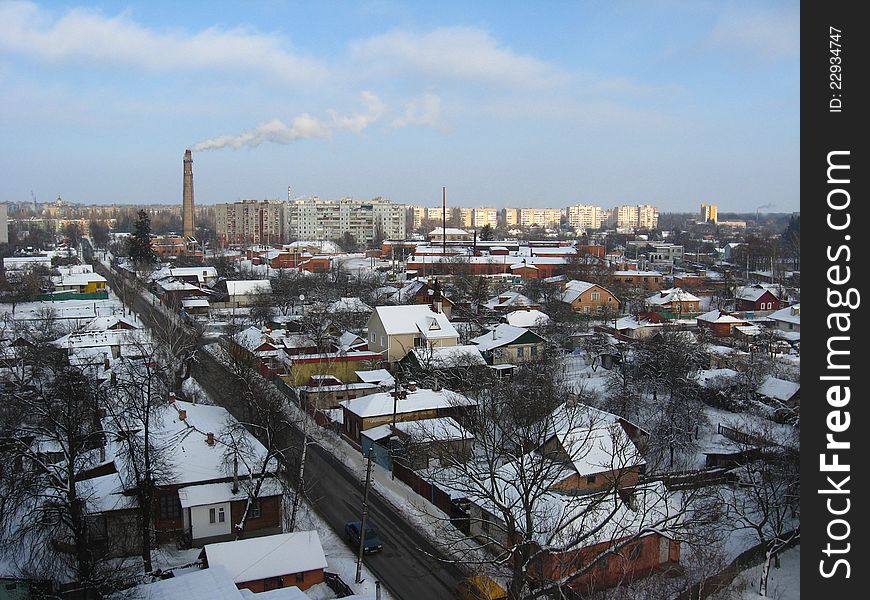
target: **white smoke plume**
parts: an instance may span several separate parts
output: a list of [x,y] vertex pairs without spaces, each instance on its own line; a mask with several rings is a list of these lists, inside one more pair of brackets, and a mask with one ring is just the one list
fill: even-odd
[[333,110],[328,111],[330,120],[322,120],[307,113],[296,116],[289,125],[277,118],[258,125],[252,129],[236,135],[222,135],[190,146],[193,151],[215,150],[229,147],[235,149],[246,147],[256,147],[265,142],[287,144],[297,140],[308,139],[327,138],[340,131],[361,132],[384,114],[386,107],[378,97],[370,92],[363,92],[361,96],[366,109],[363,113],[351,115],[341,115]]

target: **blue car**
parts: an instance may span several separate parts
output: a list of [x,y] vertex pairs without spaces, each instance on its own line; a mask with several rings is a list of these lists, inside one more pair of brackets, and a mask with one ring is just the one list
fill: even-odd
[[[373,553],[383,551],[383,546],[376,532],[371,526],[367,525],[365,532],[364,547],[363,549],[364,553]],[[347,523],[345,526],[345,532],[349,541],[356,551],[360,544],[360,521]]]

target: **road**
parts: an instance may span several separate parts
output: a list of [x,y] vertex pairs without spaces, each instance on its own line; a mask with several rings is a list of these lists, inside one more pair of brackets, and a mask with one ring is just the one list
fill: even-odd
[[[456,597],[456,586],[463,573],[454,565],[431,558],[440,555],[438,549],[373,489],[369,496],[369,521],[377,530],[384,545],[384,552],[365,556],[364,563],[396,600],[442,600]],[[325,449],[312,444],[308,450],[305,469],[305,481],[310,482],[309,497],[314,498],[313,509],[340,537],[344,538],[344,524],[349,521],[358,520],[362,505],[364,483],[336,457]],[[229,409],[234,405],[224,397],[229,386],[222,383],[227,376],[223,366],[207,352],[200,352],[193,371],[193,376],[215,402]],[[138,294],[128,294],[134,309],[147,326],[152,326],[151,319],[163,317],[161,312],[153,310],[149,303]],[[94,261],[95,269],[107,278],[111,287],[119,297],[123,297],[117,277]],[[294,439],[281,442],[288,446],[294,443],[298,447],[301,443],[301,432],[294,430]]]

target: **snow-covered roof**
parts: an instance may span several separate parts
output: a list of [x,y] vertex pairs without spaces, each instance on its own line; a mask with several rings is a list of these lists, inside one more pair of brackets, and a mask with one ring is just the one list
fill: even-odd
[[527,329],[503,323],[498,325],[487,333],[469,340],[482,352],[484,352],[513,343],[525,334],[530,332]]
[[257,327],[251,326],[235,335],[234,340],[237,344],[247,349],[252,351],[261,345],[264,340],[264,333]]
[[226,569],[217,565],[215,566],[147,584],[138,586],[135,591],[136,597],[142,600],[240,600],[241,596],[239,591]]
[[658,271],[650,271],[628,270],[621,270],[617,271],[614,271],[613,276],[634,276],[657,277],[661,277],[664,275]]
[[327,309],[330,313],[339,312],[371,312],[373,309],[357,297],[344,297],[332,303]]
[[[228,502],[245,499],[256,490],[257,480],[244,479],[240,481],[236,493],[232,489],[234,485],[230,482],[187,486],[177,489],[182,508],[207,505]],[[265,477],[262,482],[258,497],[262,498],[281,495],[282,489],[279,481],[272,477]]]
[[226,281],[227,291],[228,295],[235,296],[257,294],[272,294],[271,281],[267,280],[244,280]]
[[799,303],[792,306],[780,309],[768,315],[768,319],[800,325],[800,305]]
[[645,460],[620,423],[620,418],[616,415],[581,404],[570,406],[564,403],[552,415],[553,432],[568,456],[577,474],[581,476],[644,465]]
[[81,273],[62,275],[60,279],[60,286],[82,286],[92,282],[106,282],[106,279],[102,276],[96,273]]
[[474,440],[474,436],[450,416],[416,421],[401,421],[396,423],[395,428],[409,436],[412,441],[419,442],[464,440]]
[[745,323],[745,321],[737,318],[729,314],[718,309],[714,309],[697,317],[697,320],[712,323],[729,323],[727,324]]
[[422,333],[428,339],[443,338],[458,338],[459,334],[443,312],[436,312],[428,305],[409,305],[407,306],[381,306],[375,308],[375,313],[379,318],[387,335],[397,335]]
[[209,302],[207,298],[200,297],[202,298],[186,298],[182,300],[182,307],[188,308],[209,307]]
[[[473,400],[462,394],[448,390],[417,389],[416,391],[407,391],[406,397],[396,403],[396,413],[406,413],[460,406],[468,406],[474,404]],[[394,406],[394,399],[390,392],[381,392],[350,400],[346,400],[339,403],[346,410],[363,418],[383,415],[392,414]]]
[[430,368],[443,369],[458,367],[481,366],[486,364],[477,345],[462,345],[428,348],[415,348],[411,350],[420,364]]
[[698,384],[704,387],[708,387],[718,380],[721,381],[735,377],[738,373],[734,370],[729,368],[721,368],[717,369],[710,369],[698,370],[695,380]]
[[177,277],[197,276],[198,281],[202,282],[206,279],[212,279],[218,276],[216,268],[212,266],[201,266],[197,267],[171,267],[167,269],[170,275]]
[[776,378],[772,376],[768,376],[757,390],[758,394],[781,401],[789,401],[800,389],[800,384],[793,382]]
[[468,236],[472,234],[462,229],[458,228],[449,228],[444,229],[439,227],[432,230],[429,234],[431,236],[438,235],[442,235],[445,231],[447,235],[463,235]]
[[518,292],[508,291],[491,298],[483,305],[489,308],[494,309],[517,306],[515,307],[532,306],[537,304],[526,296]]
[[139,329],[141,327],[131,319],[119,316],[112,315],[108,316],[104,316],[96,317],[83,327],[83,331],[104,331],[120,323],[125,324],[135,329]]
[[89,512],[98,513],[137,508],[135,497],[123,495],[124,486],[118,472],[76,482],[76,490],[79,497],[85,498]]
[[741,300],[756,301],[767,292],[770,292],[774,297],[778,298],[780,293],[778,286],[768,286],[760,284],[754,284],[752,285],[739,287],[735,292],[735,297]]
[[505,315],[505,319],[509,325],[517,327],[533,327],[546,325],[550,319],[548,315],[541,311],[536,309],[530,310],[519,310],[513,311]]
[[204,549],[210,569],[213,565],[225,567],[235,584],[326,568],[327,563],[317,531],[302,531],[251,538],[205,545]]
[[[245,600],[312,600],[310,596],[295,586],[285,587],[268,591],[255,593],[247,588],[239,589],[240,597]],[[345,597],[344,600],[354,600],[354,597]],[[366,600],[359,596],[357,600]]]
[[394,381],[393,376],[385,369],[377,369],[373,370],[365,370],[355,371],[355,373],[360,380],[365,383],[371,383],[387,385],[392,385]]
[[662,290],[660,293],[647,298],[646,303],[654,305],[664,305],[676,302],[700,302],[700,299],[696,296],[679,288],[674,288],[667,290]]

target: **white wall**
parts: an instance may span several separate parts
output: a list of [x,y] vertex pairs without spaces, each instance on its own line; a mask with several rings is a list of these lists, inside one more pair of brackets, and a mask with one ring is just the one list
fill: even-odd
[[[215,536],[223,535],[227,535],[231,533],[231,513],[230,502],[211,505],[199,506],[190,508],[193,540]],[[218,516],[220,507],[224,509],[225,521],[221,523]],[[215,524],[210,523],[210,509],[215,509]]]

